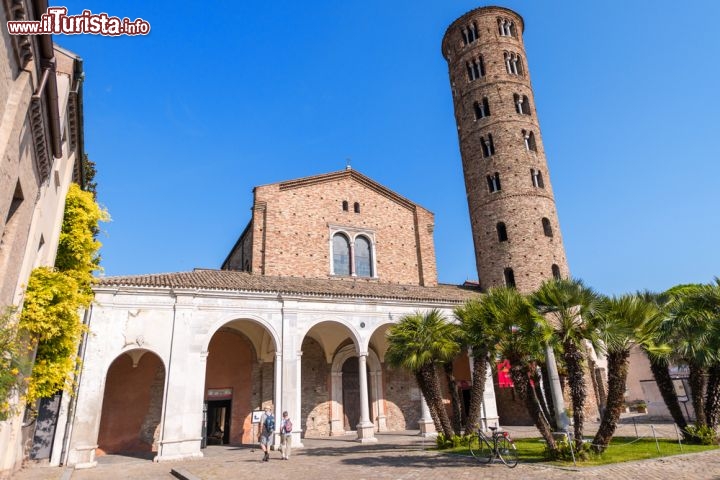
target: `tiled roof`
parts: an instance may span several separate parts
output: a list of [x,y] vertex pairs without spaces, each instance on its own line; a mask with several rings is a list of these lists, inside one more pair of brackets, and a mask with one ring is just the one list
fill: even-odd
[[96,284],[101,287],[120,286],[159,288],[194,288],[198,289],[253,292],[271,292],[319,296],[399,299],[404,300],[437,301],[455,303],[460,303],[480,295],[479,289],[470,287],[444,284],[433,287],[381,283],[372,280],[354,279],[323,279],[292,277],[265,276],[236,271],[222,270],[196,269],[195,271],[127,276],[106,277],[98,278]]

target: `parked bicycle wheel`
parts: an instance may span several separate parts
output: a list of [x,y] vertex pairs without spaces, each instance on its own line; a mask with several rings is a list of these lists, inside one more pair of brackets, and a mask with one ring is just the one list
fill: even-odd
[[498,455],[501,461],[506,465],[511,468],[515,467],[518,463],[518,452],[516,446],[512,441],[507,438],[503,438],[498,441]]
[[478,435],[473,435],[470,440],[469,445],[469,449],[472,456],[482,463],[489,463],[493,460],[494,454],[491,445],[484,439]]

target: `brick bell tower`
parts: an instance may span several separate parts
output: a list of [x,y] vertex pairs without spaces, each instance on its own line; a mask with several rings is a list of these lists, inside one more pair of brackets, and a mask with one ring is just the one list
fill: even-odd
[[525,293],[535,290],[545,279],[569,275],[534,99],[523,40],[524,23],[521,16],[509,9],[491,6],[478,8],[463,15],[449,26],[442,41],[442,52],[448,63],[455,113],[480,284],[483,289],[495,286],[510,285]]

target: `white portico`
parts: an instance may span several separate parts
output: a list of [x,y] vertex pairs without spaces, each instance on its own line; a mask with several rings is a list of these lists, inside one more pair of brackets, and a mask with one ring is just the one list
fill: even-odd
[[[254,443],[252,411],[272,403],[277,417],[286,409],[293,420],[294,444],[301,446],[303,437],[338,435],[353,431],[361,442],[376,441],[374,432],[413,429],[428,423],[422,416],[423,402],[411,374],[385,365],[386,329],[406,314],[438,307],[450,319],[453,307],[478,294],[475,290],[445,285],[433,287],[386,285],[360,280],[309,279],[259,276],[237,271],[198,270],[190,272],[103,279],[95,288],[95,303],[88,315],[89,328],[68,448],[67,465],[94,466],[96,453],[152,451],[157,461],[202,456],[202,444],[215,426],[221,443]],[[491,380],[485,393],[486,417],[497,417]]]

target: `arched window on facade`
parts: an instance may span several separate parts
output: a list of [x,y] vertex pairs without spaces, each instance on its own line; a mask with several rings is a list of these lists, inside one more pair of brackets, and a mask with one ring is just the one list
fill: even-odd
[[360,213],[360,204],[357,202],[355,202],[354,205],[354,213]]
[[355,274],[359,277],[372,277],[372,258],[371,245],[369,240],[363,236],[359,236],[355,239],[354,246]]
[[492,134],[488,134],[487,137],[481,137],[480,140],[482,153],[483,157],[489,157],[495,154],[495,149]]
[[336,233],[333,237],[333,275],[350,275],[350,246],[348,238],[344,235],[340,233]]
[[542,220],[542,224],[544,235],[548,237],[553,237],[553,233],[552,229],[551,224],[548,218],[543,217]]
[[561,279],[561,275],[559,266],[557,264],[553,264],[551,268],[552,270],[552,274],[553,278],[557,280]]
[[342,203],[342,210],[346,212],[349,210],[349,205],[347,200],[344,200]]
[[506,226],[504,222],[498,222],[496,226],[497,231],[498,239],[499,242],[503,242],[508,240],[507,231]]
[[513,269],[508,267],[504,269],[504,277],[505,283],[507,287],[516,287],[515,280]]
[[480,78],[485,75],[485,69],[483,57],[481,56],[478,57],[466,62],[466,66],[468,75],[469,82]]

